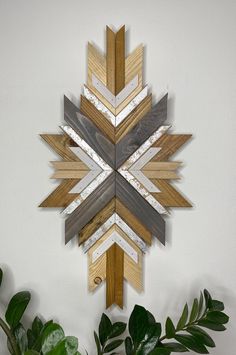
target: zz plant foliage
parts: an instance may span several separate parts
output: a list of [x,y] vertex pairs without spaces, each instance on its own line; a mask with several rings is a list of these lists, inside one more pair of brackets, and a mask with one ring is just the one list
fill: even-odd
[[[169,355],[173,353],[179,353],[191,351],[201,354],[209,354],[209,348],[215,347],[215,343],[206,330],[224,331],[229,318],[224,312],[224,304],[220,301],[212,299],[209,291],[205,290],[200,295],[199,299],[195,298],[190,309],[186,303],[178,322],[175,326],[173,322],[168,316],[164,329],[151,313],[142,306],[136,305],[131,313],[128,324],[121,322],[112,322],[106,314],[102,314],[98,332],[94,332],[97,355],[109,354],[110,355],[120,354],[133,355]],[[78,348],[78,341],[76,337],[66,336],[61,326],[53,321],[43,322],[39,317],[35,317],[30,328],[26,330],[22,323],[22,318],[31,298],[29,291],[22,291],[14,295],[11,299],[7,307],[4,319],[0,316],[0,327],[7,336],[7,346],[10,354],[15,355],[80,355]],[[0,268],[0,287],[3,279],[3,273]]]

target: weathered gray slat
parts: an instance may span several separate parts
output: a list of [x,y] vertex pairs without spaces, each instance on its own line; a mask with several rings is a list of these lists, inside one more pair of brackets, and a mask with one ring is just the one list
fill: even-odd
[[102,159],[113,168],[115,167],[115,146],[103,134],[91,120],[84,116],[76,106],[64,95],[64,116],[65,120],[80,136],[82,138],[95,150],[97,154],[99,154]]
[[162,244],[165,244],[165,221],[157,211],[136,191],[119,173],[116,173],[116,196],[140,221],[150,231],[154,237],[158,238]]
[[116,168],[118,169],[147,139],[163,124],[167,117],[167,103],[168,93],[138,122],[124,138],[120,140],[116,146]]
[[115,195],[115,172],[112,172],[108,177],[108,178],[103,181],[93,193],[87,197],[65,221],[65,242],[68,243],[73,237],[79,233],[82,229],[91,219],[95,217],[95,215],[103,209]]

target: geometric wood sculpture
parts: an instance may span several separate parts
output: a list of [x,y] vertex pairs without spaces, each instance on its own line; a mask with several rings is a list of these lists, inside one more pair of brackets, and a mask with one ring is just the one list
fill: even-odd
[[63,132],[59,134],[43,134],[42,137],[61,158],[61,160],[52,162],[55,171],[52,177],[61,181],[59,186],[41,203],[39,207],[61,207],[66,218],[65,225],[65,237],[66,243],[77,235],[79,243],[88,254],[89,266],[89,290],[93,291],[106,279],[106,305],[108,309],[114,303],[123,308],[123,283],[125,278],[137,291],[142,291],[142,258],[148,246],[151,246],[153,237],[157,238],[165,245],[165,222],[163,218],[170,207],[191,207],[190,203],[171,185],[171,180],[179,178],[177,170],[181,163],[169,160],[192,136],[187,134],[169,134],[170,125],[165,124],[167,116],[167,94],[156,104],[152,107],[152,98],[147,86],[143,87],[142,73],[143,67],[143,45],[139,47],[126,57],[125,52],[125,26],[115,33],[108,26],[106,32],[106,56],[102,55],[92,44],[88,44],[88,77],[80,103],[80,109],[65,96],[64,101],[64,117],[67,125],[61,126]]

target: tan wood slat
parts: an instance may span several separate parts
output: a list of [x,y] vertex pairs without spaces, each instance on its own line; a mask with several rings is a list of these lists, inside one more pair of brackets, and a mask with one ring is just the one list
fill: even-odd
[[88,173],[88,171],[72,170],[59,170],[55,172],[54,172],[52,176],[51,175],[51,179],[81,179],[87,175]]
[[80,161],[76,162],[60,161],[52,161],[51,163],[53,167],[57,170],[80,170],[87,171],[89,170],[87,166],[87,165]]
[[168,207],[192,207],[191,203],[181,195],[181,193],[167,181],[165,180],[154,179],[150,180],[157,186],[160,191],[160,192],[156,193],[153,193],[153,195],[163,206]]
[[168,171],[159,170],[161,171],[155,170],[142,170],[142,171],[145,176],[149,178],[164,179],[180,179],[179,175],[174,171]]
[[116,33],[116,39],[115,58],[115,95],[117,95],[125,86],[125,26],[121,26],[123,27]]
[[153,145],[155,147],[160,147],[162,148],[158,153],[152,160],[153,161],[165,161],[169,159],[169,157],[175,154],[192,136],[191,134],[163,134],[161,138],[156,141]]
[[110,91],[115,95],[116,89],[116,72],[115,74],[116,68],[116,36],[115,32],[111,30],[111,28],[107,26],[106,29],[106,72],[107,86]]
[[163,171],[173,171],[177,169],[181,166],[182,162],[154,162],[150,161],[141,169],[144,170]]
[[54,151],[65,160],[68,161],[80,161],[80,159],[68,148],[71,147],[77,146],[74,141],[70,139],[71,138],[64,134],[41,134],[42,139],[46,141],[53,150]]
[[105,85],[106,85],[106,59],[105,57],[94,45],[89,42],[88,45],[88,75],[87,82],[89,86],[92,86],[92,74],[95,74],[98,79]]

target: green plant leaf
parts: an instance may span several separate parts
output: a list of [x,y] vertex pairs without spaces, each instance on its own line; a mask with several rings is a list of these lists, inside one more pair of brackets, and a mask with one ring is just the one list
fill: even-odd
[[166,335],[167,339],[170,339],[174,337],[175,335],[175,327],[171,319],[168,317],[166,321],[165,330],[166,328]]
[[212,300],[212,306],[210,310],[215,311],[224,311],[224,303],[220,301],[216,300]]
[[64,332],[60,325],[55,323],[52,323],[48,325],[47,326],[43,331],[42,338],[42,354],[48,354],[65,336]]
[[155,318],[151,312],[147,310],[146,309],[148,320],[149,325],[154,325],[156,322]]
[[1,286],[3,278],[3,272],[1,268],[0,269],[0,286]]
[[172,352],[188,352],[189,350],[183,345],[179,343],[172,342],[170,343],[165,343],[164,342],[163,347],[171,351]]
[[97,355],[101,355],[102,353],[100,342],[98,336],[96,332],[94,330],[94,337],[97,349]]
[[99,339],[102,346],[104,346],[105,343],[109,336],[112,331],[112,324],[110,320],[107,315],[103,313],[101,319],[99,326]]
[[27,350],[28,346],[28,342],[27,335],[26,331],[21,323],[20,323],[14,328],[13,333],[14,335],[18,346],[21,352],[22,353],[23,353]]
[[229,318],[225,313],[218,311],[212,311],[207,314],[206,319],[212,322],[220,324],[224,324],[228,323],[229,319]]
[[209,291],[205,289],[204,291],[204,295],[206,306],[206,308],[210,309],[212,306],[212,298],[209,292],[207,292]]
[[145,308],[141,306],[135,305],[135,306],[131,314],[129,321],[129,332],[133,341],[135,347],[137,346],[136,345],[140,343],[144,337],[146,333],[146,331],[149,325],[149,319],[150,315]]
[[30,329],[27,330],[28,347],[30,349],[32,349],[33,346],[36,340],[35,336],[34,335],[32,330]]
[[158,347],[154,349],[149,355],[170,355],[171,353],[172,352],[168,349],[162,347]]
[[126,355],[132,355],[133,347],[132,341],[130,337],[126,337],[125,341],[125,345]]
[[205,345],[209,347],[215,347],[215,344],[212,338],[202,329],[196,326],[191,326],[187,328],[187,332],[188,332],[197,338]]
[[111,331],[109,335],[109,339],[119,336],[126,330],[126,323],[122,322],[115,322],[112,326],[112,327]]
[[119,347],[124,341],[125,340],[120,339],[116,339],[118,340],[114,340],[110,342],[110,343],[106,345],[104,349],[104,353],[107,353]]
[[199,302],[198,317],[197,315],[198,319],[202,314],[204,301],[203,293],[201,291],[200,295]]
[[156,324],[149,325],[149,327],[147,330],[143,340],[141,342],[137,347],[135,353],[135,355],[145,355],[150,354],[151,351],[156,347],[161,334],[161,324],[159,323],[154,323]]
[[209,353],[207,349],[198,339],[191,335],[187,335],[183,334],[184,335],[176,335],[175,338],[177,341],[189,349],[201,354],[207,354]]
[[190,315],[189,322],[191,323],[196,320],[198,313],[198,300],[196,297],[193,302],[193,303]]
[[40,333],[43,328],[43,324],[40,318],[36,316],[34,320],[33,319],[32,327],[32,331],[35,337],[38,337]]
[[206,319],[205,319],[198,321],[198,325],[215,331],[222,331],[226,330],[225,326],[221,324],[217,324]]
[[40,353],[34,350],[29,350],[25,352],[24,355],[40,355]]
[[21,291],[23,292],[19,292],[13,296],[9,303],[5,314],[5,318],[7,322],[11,328],[15,328],[20,321],[28,304],[29,304],[31,298],[31,294],[27,291]]
[[178,331],[182,329],[183,329],[186,324],[188,317],[188,307],[187,303],[186,303],[183,310],[182,314],[177,325],[177,329],[176,327],[177,331]]
[[78,341],[76,337],[72,337],[70,336],[61,340],[51,351],[46,354],[51,355],[75,355],[79,353],[77,351],[78,347]]

